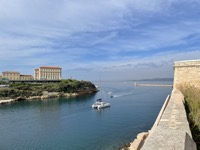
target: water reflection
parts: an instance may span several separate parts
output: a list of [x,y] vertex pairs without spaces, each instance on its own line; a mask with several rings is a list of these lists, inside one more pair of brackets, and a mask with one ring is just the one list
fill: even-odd
[[109,112],[111,109],[111,107],[108,107],[99,109],[94,109],[92,110],[96,112],[95,113],[97,117],[101,117],[105,114]]

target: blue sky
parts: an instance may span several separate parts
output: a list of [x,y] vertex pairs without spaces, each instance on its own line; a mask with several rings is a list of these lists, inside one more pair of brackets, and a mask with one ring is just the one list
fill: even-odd
[[78,79],[89,80],[99,79],[100,74],[104,80],[155,78],[162,77],[173,77],[173,61],[193,59],[200,59],[200,0],[167,0],[163,1],[159,0],[17,0],[7,1],[9,0],[0,0],[0,72],[5,71],[19,71],[23,74],[33,74],[33,70],[41,66],[60,66],[63,70],[63,78],[73,77]]

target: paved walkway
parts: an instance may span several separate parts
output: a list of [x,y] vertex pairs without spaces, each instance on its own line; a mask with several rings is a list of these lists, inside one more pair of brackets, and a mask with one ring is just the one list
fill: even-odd
[[149,133],[149,135],[145,141],[143,146],[142,146],[141,150],[196,150],[196,146],[191,138],[191,134],[189,126],[187,119],[185,110],[183,102],[184,97],[180,91],[174,90],[164,111],[161,115],[161,117],[157,124],[153,127]]

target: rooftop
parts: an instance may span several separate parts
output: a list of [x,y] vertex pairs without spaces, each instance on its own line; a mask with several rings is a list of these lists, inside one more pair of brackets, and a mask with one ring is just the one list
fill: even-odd
[[191,62],[200,61],[200,59],[196,59],[198,60],[188,60],[176,61],[173,63],[185,62]]
[[19,72],[13,71],[5,71],[1,73],[12,73],[21,74]]
[[52,68],[57,69],[61,69],[61,67],[53,66],[42,66],[39,68]]

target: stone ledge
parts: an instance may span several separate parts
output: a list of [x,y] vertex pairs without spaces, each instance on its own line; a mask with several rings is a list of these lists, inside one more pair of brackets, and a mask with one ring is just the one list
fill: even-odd
[[138,134],[136,139],[132,142],[129,148],[131,150],[137,150],[141,149],[142,145],[143,147],[144,142],[147,137],[149,133],[147,132],[143,132]]
[[196,150],[196,145],[193,140],[187,119],[187,118],[184,105],[184,98],[181,92],[177,90],[173,90],[171,95],[172,96],[167,98],[152,128],[148,133],[144,134],[145,133],[138,134],[137,139],[135,139],[132,144],[131,142],[130,150],[183,150]]

